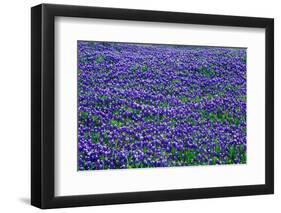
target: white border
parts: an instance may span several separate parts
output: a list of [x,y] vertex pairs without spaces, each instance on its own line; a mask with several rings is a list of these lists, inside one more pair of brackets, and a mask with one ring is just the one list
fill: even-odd
[[[56,17],[55,24],[55,118],[55,196],[125,192],[209,187],[244,185],[265,183],[265,61],[265,29],[229,27],[208,26],[142,22],[76,18]],[[117,170],[77,172],[77,60],[77,40],[112,41],[146,43],[159,43],[241,47],[247,47],[247,165],[206,166],[147,169]]]

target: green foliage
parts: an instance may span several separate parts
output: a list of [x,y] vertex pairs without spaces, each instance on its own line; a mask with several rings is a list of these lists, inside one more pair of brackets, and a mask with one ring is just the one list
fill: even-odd
[[209,78],[213,77],[215,75],[215,71],[211,68],[207,69],[209,68],[201,67],[199,70],[201,75],[205,76],[203,77]]
[[193,98],[192,101],[193,102],[195,103],[199,103],[201,100],[202,99],[198,96],[197,96]]
[[112,119],[110,122],[110,123],[112,126],[116,126],[120,128],[121,127],[123,126],[123,122],[116,120]]
[[81,111],[80,114],[80,119],[81,121],[85,121],[88,117],[88,113],[84,111]]
[[99,141],[100,135],[99,131],[98,133],[92,132],[91,137],[91,141],[93,144],[97,144]]
[[145,117],[144,118],[145,122],[150,122],[154,121],[154,120],[153,116],[147,116]]
[[89,135],[89,133],[87,132],[84,133],[84,138],[87,139],[88,139]]
[[220,152],[220,145],[218,144],[216,144],[215,149],[216,154],[219,154]]
[[[228,122],[230,125],[235,124],[237,126],[241,125],[240,124],[240,119],[236,117],[236,118],[232,115],[227,112],[218,111],[217,113],[210,112],[210,113],[207,112],[203,110],[202,109],[201,116],[204,120],[210,120],[211,123],[217,122],[221,122],[223,123]],[[242,117],[241,119],[243,119]]]
[[123,124],[128,125],[132,123],[134,121],[130,118],[124,118],[123,120]]
[[191,118],[193,117],[187,117],[185,120],[185,122],[192,125],[193,127],[196,123],[195,119]]
[[241,98],[243,102],[247,102],[245,101],[247,100],[246,95],[241,95]]
[[219,121],[223,121],[224,120],[224,116],[220,111],[216,113],[218,114],[216,116]]
[[104,60],[104,57],[102,56],[97,56],[95,61],[98,65],[99,64]]
[[159,107],[162,108],[169,108],[169,103],[167,102],[160,102]]
[[112,113],[114,115],[119,115],[120,113],[120,111],[116,109],[117,110],[113,110]]
[[146,72],[148,69],[147,65],[143,65],[141,69],[143,72]]
[[128,106],[125,110],[130,113],[137,114],[137,115],[140,114],[141,110],[139,109],[134,109],[129,107]]
[[103,96],[105,95],[101,96],[100,97],[101,100],[106,100],[107,98],[107,96]]
[[240,124],[240,120],[237,118],[233,119],[236,121],[234,121],[236,126],[239,126]]
[[246,163],[246,153],[243,153],[241,156],[241,163],[244,164]]
[[148,148],[144,146],[143,148],[143,152],[145,153],[149,150],[146,149]]
[[216,165],[216,161],[219,160],[216,156],[212,158],[212,165]]
[[177,122],[176,118],[172,118],[170,121],[170,127],[174,128],[176,126]]
[[98,116],[94,115],[92,116],[92,120],[94,124],[94,126],[100,126],[101,124],[101,122]]
[[182,151],[178,151],[178,160],[181,161],[183,160],[183,152]]
[[208,100],[212,100],[214,96],[212,94],[208,94],[207,98]]
[[228,151],[228,155],[229,159],[234,160],[236,155],[236,150],[234,146],[231,146]]
[[246,162],[246,152],[243,147],[243,145],[240,145],[239,150],[240,155],[241,163],[245,164]]
[[184,104],[188,102],[188,98],[186,96],[182,96],[178,99]]
[[194,160],[195,155],[196,155],[195,151],[191,150],[188,150],[184,151],[184,158],[186,163],[187,161],[187,164],[192,164]]
[[210,113],[209,116],[210,121],[213,123],[216,121],[216,115],[214,113]]
[[181,81],[177,79],[175,79],[171,81],[171,86],[173,87],[180,83]]
[[175,147],[172,147],[171,152],[172,156],[175,156],[176,151]]
[[107,146],[109,142],[108,134],[106,132],[104,135],[104,142]]

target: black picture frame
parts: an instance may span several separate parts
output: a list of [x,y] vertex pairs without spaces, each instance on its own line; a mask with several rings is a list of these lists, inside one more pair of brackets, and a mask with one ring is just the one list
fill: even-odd
[[[42,209],[53,208],[97,205],[131,203],[206,198],[216,198],[220,197],[253,195],[270,194],[274,193],[274,20],[269,18],[262,18],[231,16],[186,13],[155,11],[105,8],[99,7],[73,6],[46,4],[42,4],[31,8],[31,204]],[[265,64],[266,105],[265,152],[265,184],[257,185],[236,186],[192,189],[185,189],[121,193],[67,196],[55,197],[54,193],[55,185],[54,157],[55,113],[55,89],[54,80],[55,76],[54,61],[55,57],[54,50],[54,18],[58,16],[108,19],[171,23],[195,24],[206,25],[229,26],[259,28],[264,28],[266,33]]]

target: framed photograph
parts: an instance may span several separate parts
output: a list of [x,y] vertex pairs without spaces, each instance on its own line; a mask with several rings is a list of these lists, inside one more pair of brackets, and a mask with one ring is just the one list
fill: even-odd
[[31,8],[31,78],[32,107],[31,172],[31,204],[40,208],[52,208],[129,203],[268,194],[274,193],[274,20],[269,18],[244,17],[110,8],[43,4]]

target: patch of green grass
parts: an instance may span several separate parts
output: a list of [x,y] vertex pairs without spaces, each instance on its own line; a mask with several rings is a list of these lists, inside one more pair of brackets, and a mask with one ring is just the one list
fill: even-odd
[[219,160],[218,157],[217,158],[216,156],[212,158],[212,165],[216,165],[216,161]]
[[169,126],[173,128],[176,126],[177,122],[176,118],[172,118],[170,121],[170,125]]
[[99,141],[100,135],[99,131],[98,133],[92,132],[91,137],[91,141],[93,144],[97,144]]
[[109,142],[109,140],[108,135],[105,131],[104,136],[104,142],[107,146]]
[[169,108],[169,102],[161,102],[159,105],[160,108]]
[[172,147],[171,152],[172,156],[175,156],[176,150],[174,147]]
[[99,64],[104,60],[104,57],[102,56],[97,56],[95,60],[96,63]]
[[107,98],[108,97],[103,95],[101,96],[100,97],[101,100],[106,100]]
[[220,145],[218,144],[215,145],[215,150],[216,154],[219,154],[220,152]]
[[157,119],[158,121],[157,116],[151,115],[144,117],[144,121],[146,122],[150,122],[157,121]]
[[201,99],[199,96],[195,96],[197,97],[192,98],[192,102],[197,103],[198,103],[202,100]]
[[244,164],[246,163],[246,158],[247,160],[246,155],[246,153],[243,153],[241,157],[241,163]]
[[207,78],[210,78],[214,76],[215,75],[215,71],[211,68],[201,67],[200,69],[199,67],[200,74]]
[[234,121],[235,125],[238,126],[240,125],[240,120],[237,118],[235,118]]
[[207,99],[209,100],[211,100],[215,97],[211,94],[208,94]]
[[223,114],[223,113],[219,111],[219,113],[218,111],[216,116],[218,121],[223,122],[225,118],[225,114]]
[[212,122],[210,123],[214,123],[216,120],[216,114],[212,113],[209,114],[209,120]]
[[85,121],[88,117],[88,113],[84,111],[81,111],[80,113],[80,117],[81,121]]
[[175,79],[173,80],[172,80],[171,84],[174,86],[182,81],[179,81],[181,80]]
[[188,163],[186,164],[190,164],[188,165],[192,164],[196,155],[195,151],[191,150],[187,150],[185,151],[184,152],[184,161]]
[[92,119],[94,126],[98,127],[102,125],[102,124],[101,120],[98,116],[94,115],[93,114]]
[[178,99],[184,104],[188,102],[188,98],[186,96],[182,96]]
[[243,145],[240,145],[238,151],[239,149],[240,159],[241,164],[242,163],[246,163],[246,151],[244,149]]
[[148,68],[147,65],[143,65],[141,68],[142,71],[145,72],[149,69]]
[[112,126],[116,126],[120,128],[121,127],[123,126],[123,122],[116,120],[112,119],[110,122],[110,123]]
[[128,107],[126,107],[125,110],[130,113],[137,114],[137,115],[140,114],[141,110],[139,109],[135,109]]
[[87,132],[84,133],[84,138],[87,140],[89,136],[89,133]]
[[143,148],[143,152],[145,153],[149,150],[146,149],[148,148],[144,146]]
[[124,122],[126,125],[131,124],[133,120],[130,118],[124,118]]
[[235,147],[233,146],[231,146],[228,151],[228,157],[232,160],[234,160],[235,159],[236,151]]
[[210,120],[211,123],[218,122],[224,123],[227,122],[231,125],[234,124],[237,126],[239,126],[241,122],[241,119],[245,119],[243,118],[240,119],[236,117],[236,118],[232,115],[231,115],[227,112],[218,111],[217,113],[209,112],[211,113],[205,112],[207,111],[202,110],[201,115],[203,120]]
[[119,115],[120,113],[120,111],[116,109],[117,110],[113,110],[112,113],[114,115]]

